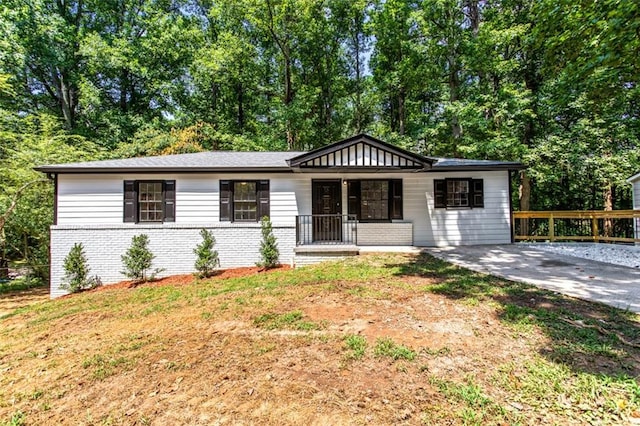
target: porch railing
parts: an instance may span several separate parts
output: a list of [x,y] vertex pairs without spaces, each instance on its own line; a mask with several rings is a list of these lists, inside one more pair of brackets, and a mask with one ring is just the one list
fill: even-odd
[[296,246],[313,244],[324,245],[357,245],[357,219],[355,215],[329,215],[323,214],[321,215],[304,215],[296,216]]

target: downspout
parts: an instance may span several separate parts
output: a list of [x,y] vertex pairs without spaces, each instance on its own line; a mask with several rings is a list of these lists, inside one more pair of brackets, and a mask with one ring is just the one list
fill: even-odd
[[508,190],[509,212],[509,216],[510,224],[509,222],[510,229],[511,243],[513,244],[515,241],[515,226],[513,214],[512,190],[512,179],[514,170],[508,170]]
[[52,265],[51,244],[52,239],[51,230],[52,226],[57,225],[58,209],[58,174],[52,173],[48,173],[47,176],[49,179],[53,181],[54,187],[53,217],[53,224],[49,228],[49,245],[48,249],[49,267],[49,294],[51,298]]

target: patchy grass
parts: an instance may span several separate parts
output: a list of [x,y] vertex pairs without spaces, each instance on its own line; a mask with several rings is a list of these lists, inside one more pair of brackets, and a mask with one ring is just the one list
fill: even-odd
[[291,329],[304,331],[317,330],[321,329],[321,325],[308,321],[303,320],[303,313],[300,311],[294,311],[281,314],[268,313],[256,317],[253,322],[255,326],[264,328],[268,330],[285,329]]
[[11,280],[0,280],[0,294],[6,294],[13,293],[19,291],[28,290],[33,288],[44,287],[44,283],[42,280],[34,278],[28,276],[24,276]]
[[344,337],[345,346],[349,351],[346,357],[349,360],[360,360],[364,357],[368,344],[366,339],[364,336],[356,335],[349,335]]
[[390,338],[379,338],[376,342],[374,349],[375,356],[380,357],[388,357],[394,360],[404,359],[409,361],[413,361],[416,356],[416,352],[407,347],[403,345],[397,344]]
[[624,424],[640,420],[640,388],[636,379],[640,374],[640,325],[635,314],[565,297],[550,292],[461,269],[427,255],[369,255],[295,270],[280,270],[243,277],[205,279],[191,285],[142,286],[90,292],[12,310],[0,319],[0,425],[43,424],[206,424],[214,423],[307,424]]

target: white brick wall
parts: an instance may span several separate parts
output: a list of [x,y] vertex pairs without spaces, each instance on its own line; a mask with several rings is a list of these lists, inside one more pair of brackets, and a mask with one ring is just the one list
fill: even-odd
[[363,246],[369,245],[384,246],[396,246],[413,245],[413,227],[412,223],[357,223],[357,244]]
[[[80,226],[60,225],[51,227],[51,297],[55,298],[67,293],[59,287],[64,276],[63,261],[75,243],[82,243],[91,269],[91,275],[98,275],[104,284],[114,283],[126,279],[121,273],[123,268],[121,257],[130,246],[133,235],[146,234],[149,238],[149,247],[155,256],[152,268],[165,268],[159,277],[194,272],[195,255],[192,250],[201,242],[200,231],[203,227],[171,224],[161,225],[138,225],[134,227],[126,225],[100,226]],[[260,260],[259,249],[261,238],[260,224],[221,224],[215,227],[205,227],[213,232],[222,268],[253,266]],[[273,232],[277,239],[281,264],[292,264],[295,241],[295,226],[273,226]]]

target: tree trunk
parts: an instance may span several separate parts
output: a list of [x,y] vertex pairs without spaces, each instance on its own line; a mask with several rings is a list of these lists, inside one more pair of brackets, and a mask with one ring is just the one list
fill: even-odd
[[64,71],[56,68],[51,71],[56,93],[55,96],[60,107],[65,123],[66,129],[73,129],[75,122],[75,89],[69,85]]
[[125,68],[121,70],[120,81],[119,107],[122,113],[127,112],[127,103],[128,105],[127,99],[128,89],[129,83],[128,72]]
[[238,109],[237,120],[239,131],[242,133],[244,129],[244,125],[245,119],[244,115],[243,94],[243,88],[242,83],[238,83],[236,87],[237,95]]
[[406,119],[405,98],[406,94],[404,88],[401,88],[398,95],[398,131],[400,135],[404,135],[406,130]]
[[354,43],[356,67],[355,72],[355,89],[356,93],[355,112],[354,110],[355,118],[355,122],[356,134],[362,133],[363,124],[361,106],[361,82],[360,45],[359,41],[358,32],[356,32],[353,38]]
[[[448,86],[449,84],[450,104],[454,105],[457,101],[459,97],[458,93],[460,84],[459,79],[457,67],[456,63],[455,58],[452,57],[448,60],[450,68]],[[452,137],[454,141],[458,141],[462,135],[462,127],[460,126],[458,117],[456,112],[454,114],[451,121],[451,125]],[[454,147],[454,151],[457,151],[457,143]]]

